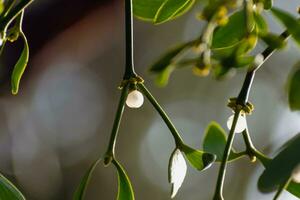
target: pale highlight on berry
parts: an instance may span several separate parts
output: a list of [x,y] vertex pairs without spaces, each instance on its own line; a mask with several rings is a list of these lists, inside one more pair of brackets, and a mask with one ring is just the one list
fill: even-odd
[[[236,125],[235,131],[236,133],[240,133],[244,131],[247,127],[247,122],[245,117],[242,113],[242,115],[240,115]],[[229,130],[231,129],[234,117],[234,115],[233,115],[229,117],[227,121],[227,126]]]
[[300,183],[300,164],[293,170],[292,175],[292,180],[297,183]]
[[144,99],[143,94],[137,90],[134,90],[129,93],[126,101],[126,105],[131,108],[139,108],[143,105]]
[[169,181],[172,185],[171,194],[171,198],[174,198],[182,184],[186,175],[187,167],[184,157],[179,149],[176,149],[172,154],[170,159],[169,168]]

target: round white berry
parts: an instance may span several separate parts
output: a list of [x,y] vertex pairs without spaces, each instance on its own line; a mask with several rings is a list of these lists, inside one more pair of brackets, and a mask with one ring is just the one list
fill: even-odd
[[[246,119],[244,115],[240,115],[236,125],[235,130],[236,133],[240,133],[244,131],[247,127],[247,124]],[[234,116],[235,115],[233,115],[229,117],[227,121],[227,126],[230,131],[233,122]]]
[[293,170],[292,175],[292,180],[297,183],[300,183],[300,164]]
[[142,106],[144,101],[144,98],[142,93],[137,90],[134,90],[129,93],[126,101],[126,105],[131,108],[138,108]]

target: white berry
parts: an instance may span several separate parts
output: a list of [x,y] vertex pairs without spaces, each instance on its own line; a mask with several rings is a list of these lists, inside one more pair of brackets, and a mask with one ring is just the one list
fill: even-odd
[[[244,131],[247,128],[247,124],[246,119],[244,115],[240,115],[236,125],[235,130],[236,133],[240,133]],[[229,130],[231,129],[234,117],[234,115],[233,115],[229,117],[227,121],[227,126]]]
[[300,183],[300,164],[293,170],[292,174],[292,178],[294,182],[299,183]]
[[126,101],[126,105],[131,108],[138,108],[142,106],[144,101],[144,98],[142,93],[137,90],[134,90],[129,93]]

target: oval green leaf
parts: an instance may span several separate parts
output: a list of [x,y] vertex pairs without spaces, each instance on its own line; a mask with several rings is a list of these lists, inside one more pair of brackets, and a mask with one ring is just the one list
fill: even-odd
[[[203,150],[205,151],[216,155],[216,161],[219,162],[221,161],[223,157],[223,153],[225,148],[227,139],[226,134],[224,130],[219,124],[215,122],[211,122],[208,126],[205,132],[203,143]],[[231,161],[239,157],[234,151],[233,149],[230,154],[229,161]]]
[[118,174],[118,191],[117,200],[134,200],[134,193],[132,187],[132,186],[128,177],[124,169],[118,161],[114,159],[112,162],[115,166],[117,170]]
[[179,16],[180,16],[186,12],[192,7],[195,2],[195,0],[166,0],[161,6],[158,10],[154,18],[154,23],[156,24],[160,24],[171,20]]
[[[300,156],[299,158],[300,150],[299,148],[300,144],[300,134],[299,134],[291,140],[287,144],[281,152],[273,159],[266,165],[266,168],[260,177],[258,183],[258,187],[260,191],[265,192],[271,192],[277,189],[281,185],[285,183],[290,177],[294,169],[300,162]],[[295,189],[299,193],[298,188],[299,190],[298,184],[292,182],[292,185],[287,188],[287,190],[293,192],[293,194],[296,194]]]
[[286,27],[288,31],[292,36],[299,45],[300,43],[300,21],[290,14],[285,11],[282,10],[277,8],[272,8],[271,10],[274,16]]
[[174,63],[176,57],[185,50],[196,44],[196,41],[190,41],[179,45],[174,48],[173,48],[166,53],[160,58],[150,67],[150,71],[155,73],[159,73],[163,72],[166,68],[173,64],[173,61]]
[[264,34],[259,37],[267,44],[267,45],[273,49],[280,49],[285,47],[287,43],[285,39],[285,38],[282,37],[282,36],[271,33],[266,33],[268,34]]
[[254,12],[254,13],[253,17],[254,15],[255,26],[258,33],[259,34],[267,34],[269,32],[269,28],[267,23],[261,14],[260,14],[256,12]]
[[288,90],[288,97],[290,109],[293,111],[299,111],[300,109],[300,73],[300,62],[299,62],[296,67],[296,69],[291,76],[291,77]]
[[7,179],[4,176],[0,174],[0,199],[7,200],[25,200],[25,198],[21,192]]
[[20,57],[14,67],[11,79],[12,94],[16,95],[18,93],[20,81],[25,70],[28,62],[29,56],[29,48],[28,43],[26,37],[22,31],[21,30],[20,35],[22,38],[24,43],[24,47]]
[[181,150],[185,155],[191,166],[200,171],[204,170],[210,167],[216,159],[216,157],[214,154],[208,153],[198,150],[192,148],[184,144]]
[[166,22],[172,20],[188,11],[194,4],[196,0],[133,0],[133,11],[135,16],[140,19],[153,22],[153,23],[158,24]]
[[93,163],[85,174],[82,178],[81,181],[74,194],[73,200],[82,200],[84,199],[88,184],[89,184],[91,177],[97,165],[100,163],[101,159],[99,159]]
[[[213,34],[212,47],[214,49],[224,48],[233,46],[239,43],[246,36],[247,32],[246,27],[245,12],[246,11],[242,10],[234,13],[229,17],[229,19],[228,23],[224,26],[218,27]],[[254,28],[254,24],[255,23],[251,24],[251,27]],[[255,21],[250,21],[253,22]]]

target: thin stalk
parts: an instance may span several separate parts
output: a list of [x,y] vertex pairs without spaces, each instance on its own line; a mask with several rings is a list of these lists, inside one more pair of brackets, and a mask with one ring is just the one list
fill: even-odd
[[130,85],[126,84],[122,89],[122,90],[118,106],[114,121],[112,130],[109,143],[105,156],[104,164],[106,165],[110,164],[110,163],[115,156],[115,146],[119,130],[120,124],[124,110],[125,104],[127,98],[128,92],[128,86]]
[[18,27],[18,28],[21,33],[22,29],[22,25],[24,16],[24,9],[23,9],[20,14],[16,17],[16,22],[15,26]]
[[16,6],[12,8],[11,9],[9,13],[7,13],[7,15],[0,19],[0,31],[6,30],[9,25],[22,11],[23,10],[35,0],[21,0]]
[[277,200],[282,193],[288,186],[291,181],[291,178],[288,179],[288,180],[279,186],[279,188],[274,197],[273,200]]
[[229,156],[232,148],[233,140],[234,142],[235,130],[241,111],[240,110],[236,110],[234,116],[233,122],[230,130],[225,148],[222,160],[220,167],[219,172],[217,183],[214,198],[212,199],[217,200],[223,200],[223,189],[226,172],[227,165]]
[[[247,73],[241,90],[238,96],[237,101],[239,103],[244,104],[248,101],[249,95],[252,85],[255,75],[256,71],[265,63],[276,50],[277,49],[275,49],[271,47],[267,47],[262,53],[263,58],[264,58],[263,62],[260,63],[249,68]],[[281,34],[281,38],[282,37],[286,40],[288,39],[290,35],[288,32],[289,31],[285,31]]]
[[126,40],[126,58],[124,79],[126,80],[137,76],[134,69],[134,61],[133,42],[133,15],[132,0],[125,0],[125,18]]
[[184,143],[179,133],[171,121],[168,116],[156,100],[152,95],[148,89],[146,88],[144,84],[138,84],[138,87],[140,90],[147,98],[160,115],[166,124],[174,138],[175,142],[177,147],[181,147]]
[[254,156],[265,166],[266,166],[271,159],[269,158],[265,155],[259,151],[255,148],[251,139],[248,129],[245,129],[242,134],[243,134],[243,138],[245,142],[246,146],[246,152],[250,158]]

